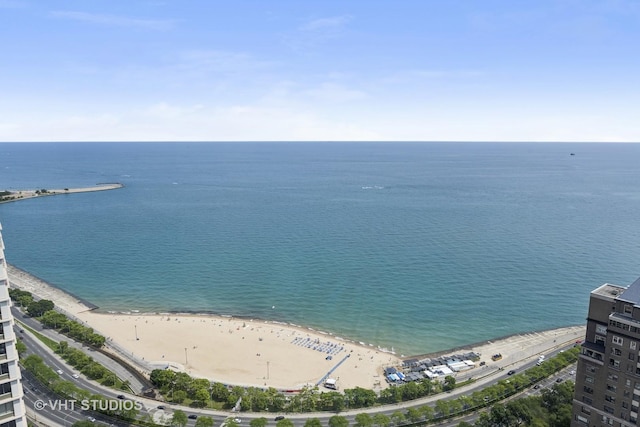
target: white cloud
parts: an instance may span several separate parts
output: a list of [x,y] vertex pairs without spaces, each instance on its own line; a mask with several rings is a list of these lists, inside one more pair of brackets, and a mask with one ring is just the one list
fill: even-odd
[[285,141],[308,140],[318,141],[333,140],[375,140],[381,137],[374,132],[367,130],[348,120],[335,120],[327,119],[312,111],[281,107],[252,105],[234,105],[206,107],[202,105],[181,106],[162,102],[120,114],[74,115],[61,115],[57,118],[42,120],[38,117],[21,118],[20,122],[0,123],[0,141],[209,141]]
[[305,94],[317,100],[325,102],[342,103],[366,98],[367,94],[362,91],[351,89],[335,83],[324,83],[317,87],[306,91]]
[[133,18],[123,16],[104,14],[98,14],[76,11],[54,11],[50,14],[56,18],[73,20],[88,23],[108,26],[112,26],[136,28],[151,30],[168,30],[174,27],[174,22],[170,20],[157,20]]
[[306,31],[314,31],[339,28],[344,26],[351,21],[351,17],[348,15],[344,15],[342,16],[337,16],[326,18],[322,18],[313,20],[306,23],[301,26],[300,29]]
[[283,39],[285,45],[297,52],[309,53],[327,42],[340,38],[344,35],[346,26],[353,19],[348,15],[316,19],[307,22],[298,27],[296,32],[286,35]]

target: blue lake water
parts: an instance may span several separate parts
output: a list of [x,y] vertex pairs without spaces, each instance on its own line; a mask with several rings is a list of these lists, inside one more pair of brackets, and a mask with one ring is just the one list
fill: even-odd
[[5,143],[0,145],[0,190],[82,187],[108,182],[123,182],[121,190],[40,198],[0,205],[7,261],[108,310],[207,312],[269,319],[309,326],[411,355],[436,351],[515,333],[584,323],[590,291],[605,282],[628,285],[640,275],[640,145],[604,144],[413,143]]

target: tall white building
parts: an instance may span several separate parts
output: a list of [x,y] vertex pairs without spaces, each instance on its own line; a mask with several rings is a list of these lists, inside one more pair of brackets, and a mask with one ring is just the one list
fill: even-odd
[[2,227],[0,223],[0,427],[27,427],[20,369],[18,365],[18,353],[16,347],[16,338],[13,327],[14,321],[11,311],[11,301],[9,295],[9,284],[6,261],[4,255],[4,243],[2,237]]

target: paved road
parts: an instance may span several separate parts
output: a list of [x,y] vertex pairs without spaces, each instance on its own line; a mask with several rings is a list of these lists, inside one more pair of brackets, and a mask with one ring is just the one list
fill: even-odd
[[[228,411],[195,410],[187,407],[168,404],[120,392],[104,387],[86,379],[78,372],[68,365],[56,354],[34,337],[27,331],[23,331],[18,324],[16,334],[22,338],[30,351],[42,357],[46,364],[56,371],[60,370],[64,378],[75,383],[80,387],[117,401],[119,395],[124,395],[127,400],[134,400],[142,404],[141,414],[148,414],[157,420],[170,417],[174,410],[179,409],[190,415],[201,416],[205,415],[213,418],[216,425],[221,425],[225,419],[236,416]],[[383,413],[389,416],[398,410],[405,411],[409,408],[432,404],[441,399],[452,399],[486,387],[507,377],[507,369],[490,372],[469,386],[457,389],[451,393],[438,395],[399,404],[372,408],[364,408],[340,413],[350,424],[354,423],[356,415],[362,413]],[[35,402],[39,398],[47,403],[46,407],[35,415],[50,417],[53,422],[61,426],[69,426],[75,421],[94,417],[98,425],[124,425],[99,414],[79,409],[48,401],[52,397],[47,394],[40,395],[41,391],[36,387],[26,397],[25,402],[33,415]],[[324,425],[334,413],[307,413],[305,414],[289,414],[285,416],[297,426],[301,426],[310,418],[319,418]],[[275,425],[274,414],[243,414],[237,415],[243,419],[242,425],[247,425],[252,418],[263,417],[269,419],[269,425]],[[510,369],[523,370],[535,364],[535,360],[527,359],[511,366]],[[62,339],[50,334],[52,331],[38,327],[39,331],[56,340]],[[33,320],[24,317],[18,312],[17,318],[26,323]],[[91,351],[85,347],[79,346],[84,352],[90,352],[92,357],[100,353]],[[188,425],[194,425],[195,421],[190,419]],[[78,374],[78,378],[73,377],[74,372]],[[35,386],[27,384],[26,389]],[[71,344],[72,340],[63,338]],[[159,404],[165,409],[158,409]],[[113,361],[107,358],[112,366]],[[546,355],[552,356],[553,352]]]
[[133,375],[126,367],[100,352],[78,343],[72,339],[61,334],[53,330],[43,328],[41,324],[36,320],[24,315],[18,308],[12,306],[12,313],[15,319],[44,335],[56,341],[67,341],[70,347],[79,349],[89,355],[97,362],[116,374],[120,379],[128,381],[132,390],[136,394],[140,394],[145,389],[149,387],[149,384],[141,382],[138,377]]

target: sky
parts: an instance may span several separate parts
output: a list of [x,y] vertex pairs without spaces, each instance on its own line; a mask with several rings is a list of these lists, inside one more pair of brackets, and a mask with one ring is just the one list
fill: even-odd
[[494,141],[640,142],[640,0],[156,0],[0,0],[0,142],[51,141]]

